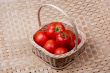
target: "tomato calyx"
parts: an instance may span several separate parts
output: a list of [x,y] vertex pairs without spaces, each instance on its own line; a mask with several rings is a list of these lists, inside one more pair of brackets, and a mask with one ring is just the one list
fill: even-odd
[[59,27],[56,26],[55,28],[55,32],[59,32],[60,31]]
[[63,32],[61,32],[61,37],[64,38],[69,38],[69,35],[67,33]]

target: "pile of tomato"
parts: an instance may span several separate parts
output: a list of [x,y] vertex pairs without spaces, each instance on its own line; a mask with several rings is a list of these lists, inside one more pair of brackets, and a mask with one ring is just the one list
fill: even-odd
[[[65,27],[62,22],[53,22],[51,23],[50,23],[46,31],[40,31],[36,32],[36,33],[33,38],[35,42],[49,52],[53,54],[59,55],[62,54],[66,53],[73,49],[75,46],[75,38],[76,40],[75,35],[71,30],[65,28]],[[78,39],[78,45],[81,41],[80,37],[79,36]]]

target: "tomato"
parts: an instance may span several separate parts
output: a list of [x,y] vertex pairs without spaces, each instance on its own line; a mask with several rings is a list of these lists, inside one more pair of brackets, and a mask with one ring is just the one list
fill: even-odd
[[49,52],[52,53],[54,53],[54,52],[57,47],[56,42],[53,40],[49,40],[45,43],[44,48],[45,49]]
[[73,40],[71,40],[71,42],[69,46],[69,50],[72,50],[75,46],[75,41]]
[[[70,42],[69,48],[70,50],[74,48],[75,46],[76,39],[75,41],[74,36],[71,40],[71,44]],[[79,45],[81,41],[80,37],[78,37],[78,45]]]
[[46,42],[48,39],[48,37],[47,37],[45,32],[40,32],[40,31],[36,33],[33,38],[34,38],[34,40],[38,45],[43,46]]
[[65,30],[65,27],[64,27],[62,22],[53,22],[51,23],[50,23],[47,30],[47,34],[50,38],[55,39],[57,34],[60,32],[61,32]]
[[[70,42],[69,48],[70,50],[74,48],[75,46],[76,38],[74,33],[70,30],[66,30],[66,32],[70,35],[71,39],[71,44]],[[81,40],[78,34],[78,46],[80,44]]]
[[63,47],[59,47],[61,48],[57,48],[54,52],[54,54],[58,55],[63,54],[68,52],[68,49]]
[[75,35],[72,31],[67,29],[68,30],[64,30],[70,35],[70,37],[76,36]]
[[66,31],[62,31],[64,32],[60,32],[56,37],[56,41],[58,45],[58,46],[65,47],[66,47],[70,44],[71,40],[71,39],[69,35]]
[[75,34],[70,30],[66,30],[66,32],[70,35],[71,39],[72,41],[72,39],[75,40]]

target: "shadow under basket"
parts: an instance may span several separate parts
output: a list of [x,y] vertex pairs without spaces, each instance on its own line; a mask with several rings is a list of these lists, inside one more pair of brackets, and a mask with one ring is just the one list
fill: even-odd
[[[60,8],[50,4],[46,4],[42,6],[41,6],[38,11],[38,20],[40,28],[35,32],[42,31],[46,31],[48,26],[49,26],[49,24],[41,26],[40,15],[41,8],[46,6],[50,6],[55,8],[61,12],[69,19],[69,23],[66,23],[66,22],[62,24],[66,27],[65,28],[70,30],[74,32],[75,33],[76,39],[76,43],[74,48],[70,51],[64,54],[58,55],[52,54],[47,51],[42,47],[35,43],[34,38],[33,40],[33,36],[36,34],[34,33],[31,38],[32,45],[36,48],[32,48],[34,49],[32,50],[35,55],[39,57],[37,58],[39,58],[44,62],[50,66],[55,69],[62,69],[66,67],[72,63],[75,58],[76,57],[80,55],[84,50],[85,48],[84,47],[86,39],[86,37],[84,33],[78,29],[77,29],[75,24],[73,22],[71,18],[70,20],[70,17],[61,9]],[[80,37],[81,41],[79,45],[77,45],[78,41],[78,35]],[[74,28],[74,31],[73,30]]]

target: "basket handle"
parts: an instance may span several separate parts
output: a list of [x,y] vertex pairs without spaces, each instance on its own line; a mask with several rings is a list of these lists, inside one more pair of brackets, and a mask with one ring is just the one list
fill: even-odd
[[39,8],[38,13],[38,22],[39,26],[41,26],[40,13],[42,8],[46,6],[49,6],[54,8],[58,10],[63,13],[66,17],[66,19],[67,17],[69,21],[73,27],[74,28],[76,40],[75,47],[77,50],[78,40],[78,32],[76,26],[72,20],[63,10],[56,6],[51,4],[44,4]]

